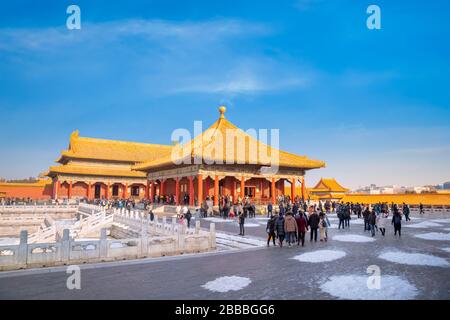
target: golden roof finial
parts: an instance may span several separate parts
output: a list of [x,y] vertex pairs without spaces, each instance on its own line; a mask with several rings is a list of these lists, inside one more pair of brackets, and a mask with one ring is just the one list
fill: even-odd
[[226,111],[226,107],[224,106],[220,106],[219,108],[220,116],[221,119],[226,117],[224,116],[226,115],[224,115]]

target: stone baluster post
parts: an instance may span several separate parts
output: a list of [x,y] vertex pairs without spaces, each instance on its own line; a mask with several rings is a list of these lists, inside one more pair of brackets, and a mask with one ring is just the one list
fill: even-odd
[[106,228],[102,228],[100,232],[99,251],[99,258],[102,259],[107,258],[108,254],[108,249],[107,230]]
[[200,221],[196,221],[195,224],[195,234],[199,234],[200,230]]
[[210,248],[215,249],[216,247],[216,232],[215,223],[211,223],[210,226]]
[[177,239],[178,249],[179,253],[183,253],[185,250],[185,227],[184,225],[180,225],[178,229],[177,235]]
[[[176,217],[172,217],[171,230],[173,235],[175,232],[176,227],[177,225],[177,221]],[[179,227],[178,229],[180,229]]]
[[61,240],[61,261],[65,264],[69,262],[70,256],[70,230],[68,229],[64,229],[63,232],[63,236]]
[[28,231],[23,229],[20,233],[20,240],[18,252],[16,260],[17,264],[22,267],[26,267],[27,262],[28,248]]

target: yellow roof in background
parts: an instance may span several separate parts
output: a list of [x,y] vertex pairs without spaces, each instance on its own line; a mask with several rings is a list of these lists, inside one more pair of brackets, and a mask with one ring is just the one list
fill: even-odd
[[100,167],[84,166],[67,164],[67,165],[54,166],[50,167],[48,175],[51,176],[62,173],[65,174],[75,174],[97,176],[124,177],[146,178],[146,173],[138,171],[127,170],[121,169],[115,169],[107,167]]
[[[228,162],[233,162],[233,164],[254,164],[264,166],[270,165],[270,158],[279,156],[279,167],[290,167],[306,169],[311,169],[320,168],[325,166],[325,162],[310,159],[305,156],[301,156],[293,154],[273,148],[257,140],[228,121],[224,115],[225,111],[225,107],[220,107],[221,116],[212,126],[189,142],[181,146],[174,146],[175,159],[169,154],[147,162],[135,166],[134,169],[144,171],[158,168],[174,166],[174,162],[179,161],[181,163],[183,159],[192,161],[186,161],[189,163],[193,163],[192,159],[202,159],[204,163],[226,164],[228,157]],[[233,137],[235,141],[228,141],[229,144],[233,143],[234,150],[227,146],[227,139]],[[260,157],[259,150],[264,150],[262,157]],[[255,152],[251,151],[251,146],[255,146]],[[227,157],[227,150],[231,152]],[[238,154],[240,148],[244,149]],[[233,132],[233,136],[229,135]],[[218,152],[214,152],[215,148]]]
[[62,151],[61,156],[56,162],[63,162],[63,158],[90,159],[118,161],[137,163],[152,160],[171,153],[172,146],[164,145],[139,143],[135,142],[130,142],[111,140],[83,137],[79,137],[78,130],[71,134],[70,141],[69,150]]
[[385,202],[388,203],[402,204],[403,202],[410,205],[418,205],[421,203],[424,205],[450,205],[450,194],[372,194],[346,194],[344,198],[340,201],[347,202],[370,204],[383,203]]
[[49,184],[52,184],[52,180],[50,179],[39,179],[38,181],[34,182],[26,183],[28,182],[19,182],[21,183],[15,182],[0,182],[0,186],[9,187],[42,187]]
[[310,188],[309,191],[314,192],[346,192],[350,190],[346,188],[345,188],[337,182],[334,178],[326,179],[322,178],[317,184],[314,188]]

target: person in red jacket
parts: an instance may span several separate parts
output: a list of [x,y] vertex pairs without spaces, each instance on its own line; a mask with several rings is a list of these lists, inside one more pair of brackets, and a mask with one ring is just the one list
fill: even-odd
[[302,244],[302,248],[304,245],[305,237],[306,231],[307,233],[308,227],[307,222],[305,216],[301,213],[297,215],[296,215],[295,219],[297,224],[298,234],[298,238],[297,236],[298,242],[298,247],[300,244],[300,240]]

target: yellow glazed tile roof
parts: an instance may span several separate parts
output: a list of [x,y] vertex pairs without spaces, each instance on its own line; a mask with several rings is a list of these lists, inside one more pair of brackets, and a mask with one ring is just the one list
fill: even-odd
[[48,175],[50,176],[54,176],[58,174],[75,174],[84,175],[99,176],[122,177],[129,177],[144,178],[147,176],[144,172],[128,170],[121,169],[103,168],[85,166],[73,165],[67,164],[69,165],[51,166]]
[[41,179],[35,182],[29,183],[24,182],[20,183],[12,182],[0,182],[0,187],[42,187],[49,184],[52,184],[52,180],[50,179]]
[[164,145],[139,143],[135,142],[130,142],[111,140],[83,137],[79,137],[78,130],[71,134],[69,149],[62,151],[61,155],[57,162],[64,163],[64,160],[68,158],[105,160],[116,161],[120,161],[136,163],[150,161],[171,153],[172,146]]
[[366,204],[387,203],[392,203],[401,204],[404,202],[410,205],[418,205],[421,203],[424,205],[443,205],[450,206],[450,194],[378,194],[374,195],[368,194],[347,194],[341,201],[345,202],[362,203]]
[[[136,165],[133,169],[147,171],[165,167],[172,167],[177,161],[181,162],[184,159],[189,161],[189,163],[194,163],[192,159],[202,159],[204,163],[213,163],[218,164],[230,162],[234,164],[255,164],[265,166],[270,165],[271,156],[276,159],[278,153],[279,167],[287,167],[307,169],[311,169],[320,168],[325,166],[325,162],[310,159],[305,156],[301,156],[293,154],[273,148],[255,139],[251,136],[231,123],[224,117],[225,107],[220,107],[221,117],[209,128],[201,134],[182,146],[175,146],[173,150],[175,156],[172,160],[172,154],[168,154],[151,161]],[[227,143],[234,145],[234,148],[227,147]],[[264,150],[261,157],[258,150]],[[239,148],[243,148],[241,152],[237,152]],[[227,149],[230,153],[227,157]]]
[[310,192],[346,192],[350,190],[346,188],[345,188],[337,182],[334,178],[328,179],[326,179],[322,178],[317,184],[314,188],[309,189]]

